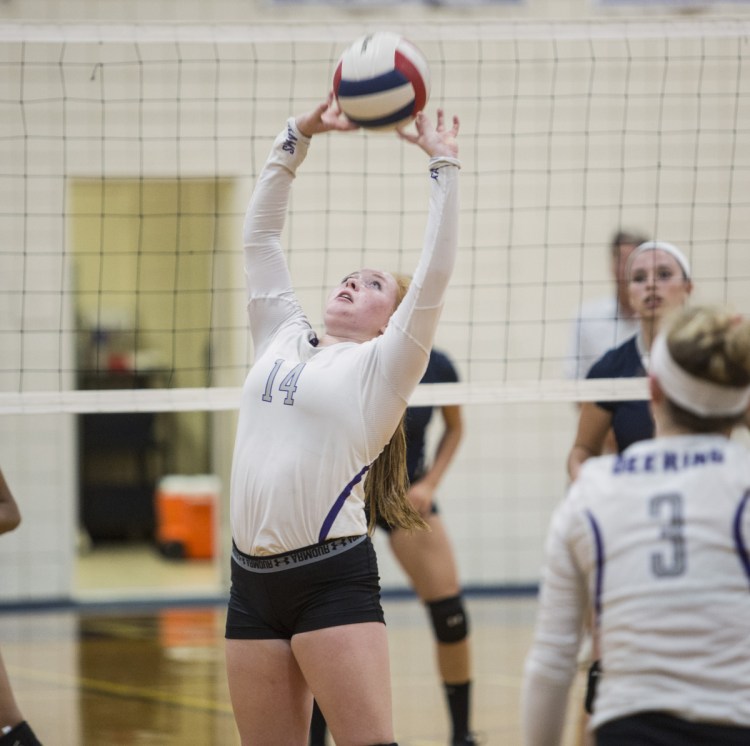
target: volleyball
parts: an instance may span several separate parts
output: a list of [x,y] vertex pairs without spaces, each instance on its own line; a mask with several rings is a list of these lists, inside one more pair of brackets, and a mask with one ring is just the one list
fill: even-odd
[[381,31],[365,35],[354,42],[342,55],[336,67],[333,82],[333,90],[342,111],[351,121],[364,128],[379,130],[390,130],[409,123],[425,106],[429,97],[430,87],[429,65],[418,48],[399,34]]

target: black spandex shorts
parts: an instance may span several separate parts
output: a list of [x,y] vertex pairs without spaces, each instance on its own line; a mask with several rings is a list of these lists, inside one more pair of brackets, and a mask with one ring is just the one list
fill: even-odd
[[233,546],[231,566],[231,587],[226,624],[226,639],[289,639],[298,633],[347,624],[370,622],[384,623],[376,555],[369,536],[363,535],[332,540],[278,555],[262,556],[246,555]]
[[661,712],[644,712],[608,722],[596,729],[595,738],[597,746],[676,746],[747,746],[750,742],[750,728],[727,726],[689,721]]

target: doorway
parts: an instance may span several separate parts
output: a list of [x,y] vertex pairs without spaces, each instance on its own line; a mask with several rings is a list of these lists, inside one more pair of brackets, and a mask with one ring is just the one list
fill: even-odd
[[[77,350],[77,388],[105,391],[132,388],[201,388],[213,385],[218,362],[229,356],[222,294],[233,282],[221,272],[233,263],[221,261],[239,230],[233,207],[234,183],[228,179],[84,179],[73,179],[69,186],[70,244],[72,248]],[[193,557],[160,541],[159,486],[167,476],[213,475],[227,485],[226,465],[213,456],[217,427],[223,442],[232,418],[224,414],[162,410],[153,412],[105,412],[78,415],[78,548],[73,591],[78,599],[211,595],[219,592],[223,584],[220,560],[222,542],[216,539],[211,556]],[[221,522],[223,494],[217,494],[214,519]],[[220,538],[221,526],[204,527]],[[215,348],[220,328],[222,349]]]

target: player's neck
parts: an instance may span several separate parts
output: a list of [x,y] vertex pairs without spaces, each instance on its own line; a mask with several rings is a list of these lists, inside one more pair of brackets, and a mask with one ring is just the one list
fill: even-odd
[[656,437],[665,437],[687,435],[708,435],[723,436],[728,438],[732,435],[733,426],[725,428],[703,432],[698,432],[689,428],[676,424],[670,416],[668,410],[665,405],[664,401],[659,402],[654,398],[651,405],[655,428],[655,433]]
[[669,420],[663,417],[661,421],[655,420],[655,433],[656,437],[668,437],[695,434],[690,429],[679,427]]
[[638,334],[639,345],[642,345],[644,350],[649,351],[659,331],[659,320],[654,318],[650,318],[641,320],[640,328]]
[[318,347],[324,347],[340,343],[355,343],[360,344],[367,340],[358,338],[356,335],[346,336],[348,335],[338,335],[326,333],[319,338]]

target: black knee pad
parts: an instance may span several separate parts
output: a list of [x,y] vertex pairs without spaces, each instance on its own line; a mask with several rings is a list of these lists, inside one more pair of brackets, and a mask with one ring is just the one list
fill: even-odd
[[427,603],[436,638],[441,643],[455,643],[464,640],[468,634],[468,620],[461,595]]

